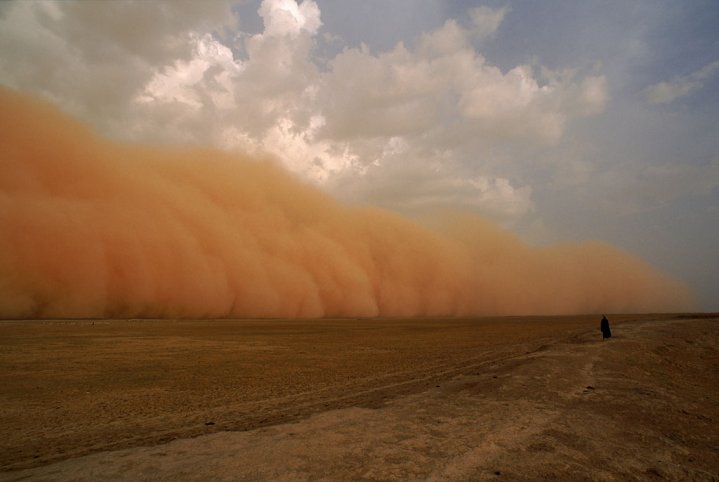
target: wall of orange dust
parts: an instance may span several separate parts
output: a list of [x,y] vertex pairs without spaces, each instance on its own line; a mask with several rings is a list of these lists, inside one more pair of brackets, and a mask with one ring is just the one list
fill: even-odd
[[0,318],[74,317],[227,317],[418,316],[494,314],[555,314],[609,312],[679,311],[691,308],[692,298],[686,289],[642,261],[602,242],[536,248],[526,245],[514,235],[485,220],[466,215],[446,214],[434,230],[384,210],[342,205],[312,186],[302,183],[271,162],[202,148],[165,148],[118,144],[97,136],[89,128],[45,103],[0,87]]

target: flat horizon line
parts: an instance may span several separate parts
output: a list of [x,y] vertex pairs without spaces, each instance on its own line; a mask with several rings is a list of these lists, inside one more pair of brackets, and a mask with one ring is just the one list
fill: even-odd
[[532,318],[547,317],[558,318],[592,316],[660,316],[685,317],[719,317],[719,312],[695,311],[688,312],[620,312],[560,314],[530,314],[508,315],[497,314],[479,315],[466,315],[458,316],[450,315],[418,316],[377,316],[373,317],[351,316],[334,316],[309,318],[295,317],[187,317],[57,317],[25,318],[0,318],[0,322],[51,321],[274,321],[333,321],[356,320],[378,321],[389,320],[419,320],[442,319],[459,320],[501,318]]

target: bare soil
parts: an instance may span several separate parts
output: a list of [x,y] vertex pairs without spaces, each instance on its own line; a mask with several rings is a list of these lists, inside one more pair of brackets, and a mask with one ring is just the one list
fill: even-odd
[[472,480],[503,477],[513,480],[688,480],[719,480],[719,319],[713,315],[609,316],[615,337],[601,342],[598,317],[485,318],[460,320],[329,320],[313,321],[261,320],[188,321],[156,320],[79,320],[0,323],[0,471],[0,480],[195,479],[274,480]]

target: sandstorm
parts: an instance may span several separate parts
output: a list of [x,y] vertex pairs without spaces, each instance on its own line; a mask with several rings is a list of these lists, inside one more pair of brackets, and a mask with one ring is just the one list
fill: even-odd
[[692,296],[682,284],[657,271],[645,262],[603,242],[571,243],[539,248],[528,245],[513,234],[484,219],[468,214],[445,212],[428,226],[382,209],[341,204],[317,188],[299,181],[273,161],[199,147],[165,147],[114,143],[99,136],[88,127],[44,102],[0,87],[0,302],[0,318],[104,317],[370,317],[459,316],[493,314],[569,314],[573,313],[682,311],[692,308]]

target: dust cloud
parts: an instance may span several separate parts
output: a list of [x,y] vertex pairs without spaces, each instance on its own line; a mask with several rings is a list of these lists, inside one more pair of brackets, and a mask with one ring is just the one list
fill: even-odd
[[319,190],[296,179],[269,160],[253,159],[211,149],[155,147],[113,143],[96,135],[89,128],[42,101],[0,87],[0,318],[72,317],[350,317],[503,314],[557,314],[607,312],[679,311],[690,308],[692,297],[686,289],[642,261],[602,242],[536,248],[525,244],[514,235],[482,219],[462,214],[446,214],[438,227],[430,228],[380,209],[342,205]]

